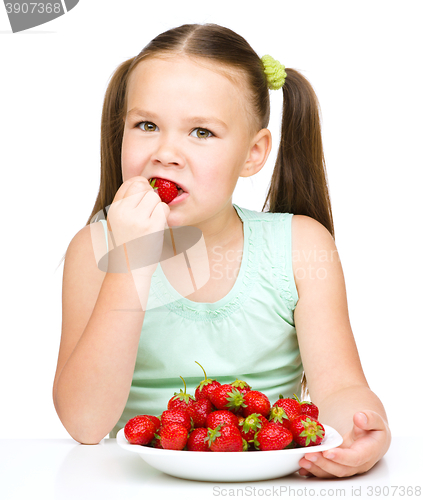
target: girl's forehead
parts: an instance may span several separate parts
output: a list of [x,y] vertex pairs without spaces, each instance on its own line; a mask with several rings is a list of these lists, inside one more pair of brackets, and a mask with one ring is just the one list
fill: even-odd
[[235,96],[239,98],[240,94],[246,88],[242,84],[244,79],[240,72],[218,63],[200,58],[195,58],[184,56],[162,57],[150,57],[138,63],[130,75],[128,83],[128,101],[143,94],[170,93],[180,91],[192,92],[192,96],[200,95],[204,98],[209,94]]
[[139,62],[133,72],[134,75],[141,73],[167,71],[181,71],[186,72],[187,78],[203,73],[205,75],[212,73],[225,77],[234,84],[242,78],[242,73],[239,69],[231,67],[229,65],[203,57],[198,57],[181,54],[158,54],[156,55],[147,57]]
[[252,129],[254,120],[251,105],[248,99],[246,80],[245,76],[238,70],[200,58],[194,58],[182,56],[171,57],[151,57],[138,63],[129,77],[125,114],[134,110],[148,110],[150,115],[157,114],[167,118],[171,116],[177,118],[185,117],[188,112],[192,116],[214,116],[232,127]]

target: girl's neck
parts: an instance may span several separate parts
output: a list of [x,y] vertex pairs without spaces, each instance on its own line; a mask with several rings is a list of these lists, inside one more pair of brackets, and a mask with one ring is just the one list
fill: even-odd
[[[215,218],[207,220],[200,224],[195,224],[195,227],[199,228],[202,232],[204,240],[209,256],[217,252],[220,253],[230,250],[243,244],[243,223],[235,208],[231,205],[229,216],[225,213],[221,213]],[[196,258],[195,247],[190,249],[190,258]],[[199,248],[198,258],[204,258],[204,248]]]
[[216,219],[212,221],[210,225],[202,227],[198,226],[202,231],[206,246],[209,251],[213,249],[213,247],[231,248],[235,243],[239,241],[240,235],[242,236],[242,221],[239,217],[236,209],[232,206],[229,217],[225,214],[223,214]]

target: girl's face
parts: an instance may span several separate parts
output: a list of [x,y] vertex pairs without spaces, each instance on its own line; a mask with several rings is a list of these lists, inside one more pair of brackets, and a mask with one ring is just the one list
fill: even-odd
[[252,138],[245,91],[218,71],[217,67],[203,61],[199,65],[191,58],[177,56],[170,59],[151,58],[139,63],[128,81],[127,105],[122,148],[122,169],[123,181],[141,175],[148,179],[156,177],[170,180],[183,187],[188,193],[184,200],[171,202],[168,226],[179,225],[189,222],[194,225],[232,208],[232,195],[240,174],[247,174],[245,164],[249,157]]

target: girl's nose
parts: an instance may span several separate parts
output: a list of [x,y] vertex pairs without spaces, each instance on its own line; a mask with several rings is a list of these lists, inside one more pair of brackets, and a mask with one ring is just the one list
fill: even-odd
[[166,140],[162,140],[159,144],[157,149],[153,154],[152,159],[153,163],[165,165],[183,165],[183,157],[178,146],[174,141]]

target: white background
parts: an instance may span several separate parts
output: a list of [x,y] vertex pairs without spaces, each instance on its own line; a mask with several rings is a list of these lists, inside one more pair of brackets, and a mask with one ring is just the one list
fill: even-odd
[[[109,79],[119,63],[137,54],[157,34],[182,24],[211,22],[227,26],[245,37],[260,56],[268,53],[288,67],[300,70],[313,84],[321,104],[324,148],[334,215],[335,235],[346,279],[350,318],[368,382],[386,407],[394,435],[412,434],[412,430],[403,425],[404,399],[417,398],[412,412],[421,410],[419,379],[422,295],[420,198],[422,161],[422,82],[420,1],[300,1],[233,2],[163,1],[158,2],[83,0],[65,16],[25,32],[12,34],[5,10],[0,4],[0,96],[1,234],[2,292],[0,322],[1,339],[0,360],[1,390],[0,438],[69,438],[55,412],[51,394],[60,339],[62,266],[57,267],[73,235],[87,223],[99,188],[100,158],[100,123],[102,102]],[[232,201],[243,207],[261,211],[276,155],[283,93],[273,91],[271,128],[275,148],[264,169],[252,179],[240,179]]]

